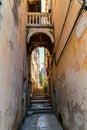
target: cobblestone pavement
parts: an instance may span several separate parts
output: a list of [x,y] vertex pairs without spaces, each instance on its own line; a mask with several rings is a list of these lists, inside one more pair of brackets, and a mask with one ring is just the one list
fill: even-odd
[[44,113],[46,114],[33,114],[29,117],[26,118],[25,121],[20,130],[63,130],[61,126],[57,120],[54,114],[52,113],[48,114]]

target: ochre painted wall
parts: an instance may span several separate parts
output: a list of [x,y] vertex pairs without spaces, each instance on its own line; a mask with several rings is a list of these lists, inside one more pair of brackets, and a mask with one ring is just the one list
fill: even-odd
[[[61,113],[61,115],[63,119],[64,125],[70,130],[87,130],[87,12],[85,11],[81,13],[81,14],[76,25],[70,38],[57,65],[55,65],[55,61],[51,71],[52,74],[49,75],[53,75],[54,84],[53,87],[55,88],[56,94],[56,100],[57,110],[56,108],[57,113]],[[53,14],[55,39],[55,45],[54,52],[55,52],[57,44],[58,44],[58,46],[56,54],[56,60],[57,60],[64,46],[69,35],[76,18],[79,11],[81,7],[77,0],[74,0],[71,5],[69,12],[63,31],[60,41],[60,43],[58,43],[58,39],[60,35],[61,30],[65,16],[66,12],[69,2],[68,0],[60,1],[62,0],[56,0],[54,1],[53,2],[54,6],[53,7]]]
[[26,33],[25,35],[26,27],[26,10],[27,5],[26,0],[19,0],[21,1],[13,0],[4,0],[6,1],[2,1],[2,3],[0,6],[0,50],[0,130],[17,130],[17,129],[20,125],[24,117],[27,110],[27,107],[26,98],[28,99],[26,92],[27,91],[28,93],[28,69],[26,53],[26,42],[25,44],[26,38]]

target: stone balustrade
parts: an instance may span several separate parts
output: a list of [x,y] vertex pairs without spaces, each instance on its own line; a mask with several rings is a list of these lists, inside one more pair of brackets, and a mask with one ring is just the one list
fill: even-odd
[[41,26],[39,27],[44,26],[48,26],[46,27],[51,26],[53,25],[52,22],[52,14],[50,13],[38,13],[34,12],[36,13],[29,13],[31,12],[27,13],[27,26],[31,27],[29,26],[36,27]]

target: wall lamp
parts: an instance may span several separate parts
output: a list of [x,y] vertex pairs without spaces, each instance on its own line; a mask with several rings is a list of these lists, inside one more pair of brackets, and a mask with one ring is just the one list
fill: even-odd
[[87,11],[87,0],[78,0],[78,1],[83,7],[83,9]]
[[0,6],[2,4],[1,0],[0,2]]
[[87,0],[84,0],[84,8],[87,12]]
[[2,4],[2,0],[0,0],[0,7]]

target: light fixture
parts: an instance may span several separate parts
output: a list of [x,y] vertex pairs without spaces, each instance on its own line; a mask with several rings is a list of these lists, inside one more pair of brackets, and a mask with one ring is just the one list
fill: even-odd
[[87,10],[87,0],[84,0],[84,9]]
[[0,6],[2,4],[1,0],[0,1]]
[[83,7],[83,9],[87,11],[87,0],[78,0],[78,1]]

